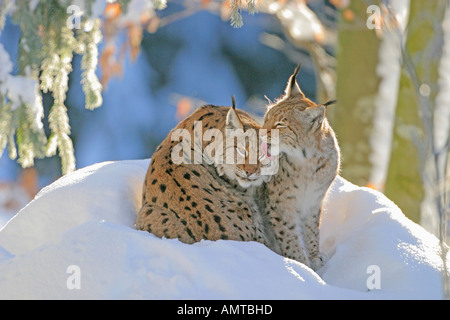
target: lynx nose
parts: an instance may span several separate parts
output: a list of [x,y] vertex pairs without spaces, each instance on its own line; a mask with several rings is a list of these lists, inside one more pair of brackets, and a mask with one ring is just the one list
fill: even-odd
[[244,171],[246,172],[247,176],[251,176],[249,175],[256,173],[258,168],[259,167],[255,164],[245,164],[244,167]]

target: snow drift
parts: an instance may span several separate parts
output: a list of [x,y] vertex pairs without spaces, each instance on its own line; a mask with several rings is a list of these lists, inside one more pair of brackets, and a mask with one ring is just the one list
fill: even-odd
[[[36,197],[0,230],[0,299],[270,299],[443,299],[443,266],[438,239],[405,217],[399,208],[379,192],[356,186],[338,176],[327,197],[321,227],[321,250],[329,256],[325,266],[316,273],[298,262],[279,256],[261,244],[255,242],[221,241],[203,241],[189,246],[173,239],[160,239],[146,232],[134,230],[134,221],[141,204],[141,191],[149,159],[100,163],[77,171],[60,179],[42,190]],[[77,286],[71,282],[76,275]]]

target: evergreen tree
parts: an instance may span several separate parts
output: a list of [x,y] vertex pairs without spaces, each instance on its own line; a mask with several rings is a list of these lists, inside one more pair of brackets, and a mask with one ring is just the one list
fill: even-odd
[[[81,55],[82,78],[81,82],[85,97],[85,108],[92,110],[102,105],[102,86],[96,74],[98,58],[98,45],[102,38],[100,18],[91,16],[93,0],[85,1],[85,15],[75,18],[80,19],[79,27],[74,26],[68,22],[72,18],[66,9],[71,5],[71,1],[39,1],[31,3],[26,0],[3,0],[0,7],[0,33],[4,26],[7,13],[11,17],[13,22],[19,26],[22,32],[19,43],[19,53],[18,62],[20,74],[15,76],[11,74],[12,66],[3,70],[0,84],[0,156],[8,145],[9,157],[18,161],[24,167],[33,166],[35,158],[51,157],[58,152],[61,159],[62,174],[75,170],[75,160],[73,146],[70,136],[70,126],[65,101],[68,88],[69,75],[72,70],[72,60],[75,53]],[[48,140],[44,131],[41,91],[51,93],[53,103],[48,118],[50,133]],[[121,12],[126,12],[129,0],[121,0],[119,2]],[[7,52],[0,49],[0,59],[10,62]],[[165,1],[154,0],[154,7],[161,8],[165,7]],[[28,84],[24,89],[24,84]]]
[[[131,0],[102,1],[98,0],[87,0],[74,3],[70,0],[29,1],[25,0],[2,0],[0,6],[0,34],[4,26],[7,15],[11,16],[13,22],[21,28],[18,62],[20,75],[12,75],[12,64],[7,53],[0,43],[0,62],[8,66],[0,70],[0,156],[7,147],[10,159],[16,159],[24,167],[34,166],[34,158],[50,157],[58,153],[61,160],[62,174],[75,170],[74,148],[70,137],[71,131],[65,102],[74,54],[81,55],[82,78],[81,83],[85,96],[85,106],[89,111],[102,105],[102,84],[96,74],[99,57],[98,46],[102,38],[102,29],[120,16],[127,16],[127,10]],[[229,7],[230,24],[235,27],[242,26],[241,10],[247,10],[251,13],[256,11],[257,0],[233,0],[221,2],[223,7]],[[153,10],[163,10],[166,6],[166,0],[150,0],[148,1],[134,1],[134,14],[141,14],[139,6]],[[41,92],[51,94],[53,104],[48,115],[49,137],[45,134],[43,121],[44,117]],[[135,38],[130,40],[133,57],[138,52],[142,35],[134,34]],[[105,5],[106,21],[101,19],[98,12],[94,14],[94,8],[100,5]],[[120,25],[116,24],[111,27],[121,29],[128,28],[129,24]],[[142,33],[143,28],[138,24],[136,30]],[[207,6],[210,1],[202,1],[201,6]],[[110,74],[103,78],[107,81]],[[137,21],[143,17],[138,15]]]

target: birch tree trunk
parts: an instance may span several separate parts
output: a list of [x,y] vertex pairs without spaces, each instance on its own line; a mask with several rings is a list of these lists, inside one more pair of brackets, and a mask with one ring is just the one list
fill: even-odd
[[438,68],[442,50],[442,25],[445,9],[445,1],[439,0],[437,1],[411,1],[409,20],[404,56],[404,64],[401,73],[391,155],[386,183],[385,194],[398,205],[409,218],[416,222],[420,222],[420,212],[421,204],[424,198],[423,175],[425,164],[425,156],[428,150],[426,134],[434,134],[424,127],[423,117],[432,115],[435,98],[438,91]]

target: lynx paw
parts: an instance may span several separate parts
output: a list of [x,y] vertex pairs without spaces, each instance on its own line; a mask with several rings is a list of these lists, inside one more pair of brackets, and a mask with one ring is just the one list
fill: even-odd
[[319,253],[317,256],[311,259],[311,268],[315,271],[316,271],[322,267],[323,267],[326,262],[328,259],[326,255],[322,253]]

